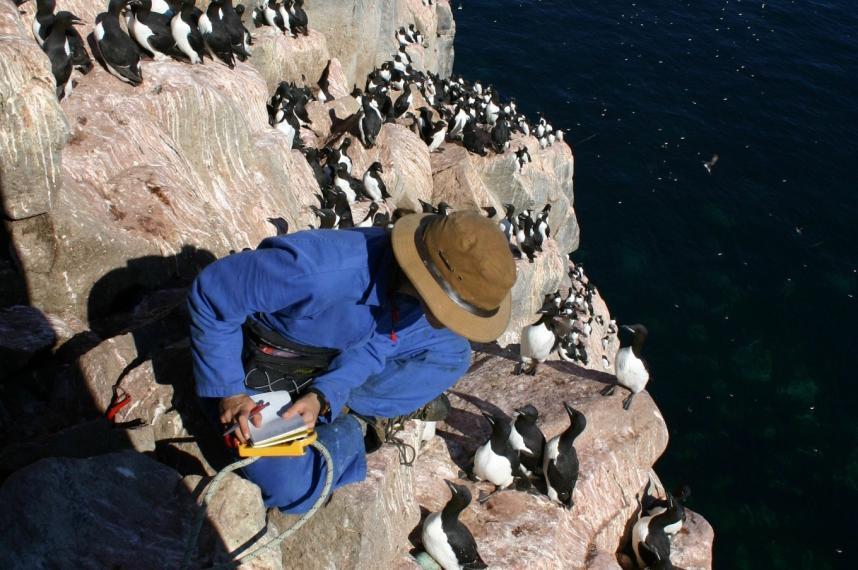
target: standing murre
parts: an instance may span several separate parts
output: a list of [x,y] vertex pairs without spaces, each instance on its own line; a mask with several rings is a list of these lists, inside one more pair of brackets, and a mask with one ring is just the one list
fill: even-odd
[[446,122],[442,120],[438,120],[432,125],[431,136],[428,149],[430,153],[438,151],[445,139],[446,129]]
[[143,49],[151,53],[156,61],[164,61],[169,59],[168,54],[177,54],[175,47],[175,42],[172,35],[170,24],[171,18],[153,10],[151,0],[134,0],[129,4],[133,15],[128,26],[130,34]]
[[615,359],[615,369],[617,384],[611,384],[602,390],[602,395],[609,396],[613,394],[618,384],[628,389],[631,393],[623,402],[623,408],[628,411],[634,395],[644,390],[650,378],[649,372],[646,364],[642,357],[642,347],[648,335],[645,325],[638,324],[629,326],[620,326],[619,333],[620,346]]
[[93,34],[100,57],[108,72],[123,81],[136,86],[142,83],[143,79],[139,63],[140,59],[138,49],[133,41],[122,29],[119,21],[120,13],[126,6],[129,0],[110,0],[107,12],[100,13],[96,18],[96,24]]
[[50,34],[46,38],[42,46],[51,63],[51,67],[56,83],[56,94],[58,99],[62,100],[72,94],[72,55],[66,30],[74,24],[82,22],[73,13],[62,11],[53,16]]
[[384,121],[375,100],[368,96],[361,97],[362,112],[358,122],[361,141],[365,148],[373,148]]
[[510,486],[519,472],[519,451],[515,450],[509,440],[511,429],[511,422],[507,419],[494,416],[484,412],[483,415],[491,425],[491,435],[488,441],[478,448],[474,457],[473,473],[478,479],[488,481],[495,485],[495,490],[487,495],[481,495],[479,501],[484,502],[493,494]]
[[574,445],[574,441],[584,430],[587,424],[585,416],[564,402],[564,407],[570,419],[570,425],[564,432],[548,441],[545,447],[543,469],[549,498],[570,510],[573,506],[573,492],[579,475],[579,461]]
[[545,361],[556,347],[557,337],[555,330],[554,318],[556,314],[552,307],[543,306],[536,313],[542,316],[538,321],[523,328],[521,333],[520,350],[520,361],[514,374],[535,375],[539,364]]
[[380,175],[384,171],[381,163],[377,161],[372,163],[365,173],[362,180],[367,194],[373,201],[381,201],[390,197],[387,191],[385,184]]
[[194,12],[195,0],[181,0],[180,8],[180,12],[174,15],[171,21],[171,31],[176,45],[181,52],[189,59],[191,64],[203,64],[204,42],[203,37],[195,21]]
[[671,569],[670,554],[671,546],[666,528],[674,523],[677,516],[675,509],[675,502],[672,496],[668,494],[669,507],[661,513],[652,515],[642,515],[632,528],[632,546],[639,568],[654,568]]
[[526,476],[542,473],[543,463],[543,454],[545,443],[545,437],[537,425],[538,411],[533,405],[529,404],[515,410],[517,416],[511,428],[509,440],[515,450],[520,451],[520,471]]
[[229,32],[224,17],[222,0],[210,0],[207,10],[198,18],[198,25],[206,47],[212,57],[216,57],[226,64],[230,69],[234,68],[235,62]]
[[424,549],[444,570],[459,570],[464,568],[477,570],[487,568],[480,556],[473,536],[467,527],[458,520],[459,515],[471,503],[471,495],[467,487],[444,480],[453,495],[441,512],[429,514],[422,525],[422,541]]

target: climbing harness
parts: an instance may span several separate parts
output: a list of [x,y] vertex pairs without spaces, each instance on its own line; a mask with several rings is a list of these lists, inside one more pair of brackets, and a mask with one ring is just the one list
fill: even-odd
[[232,561],[211,566],[208,570],[234,568],[249,562],[264,552],[277,547],[285,540],[291,536],[311,518],[325,502],[330,494],[333,482],[333,459],[328,449],[318,440],[314,431],[305,438],[276,446],[258,448],[242,445],[238,446],[238,454],[246,458],[235,462],[220,470],[207,487],[187,541],[181,568],[185,570],[189,569],[195,551],[209,501],[222,480],[227,474],[247,466],[264,456],[300,456],[306,453],[306,447],[313,447],[323,456],[327,467],[325,481],[321,494],[311,508],[288,528],[270,541],[255,548],[248,553]]

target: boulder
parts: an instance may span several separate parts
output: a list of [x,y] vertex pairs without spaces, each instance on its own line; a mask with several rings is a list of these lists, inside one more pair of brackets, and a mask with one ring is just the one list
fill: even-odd
[[712,552],[714,539],[714,531],[711,525],[699,514],[686,508],[687,518],[682,530],[672,539],[671,552],[671,560],[675,567],[685,570],[711,570],[713,563],[713,556]]
[[185,474],[212,474],[228,461],[221,440],[203,415],[194,392],[189,347],[186,341],[162,348],[150,355],[141,356],[138,351],[139,333],[128,333],[104,341],[80,357],[78,364],[83,382],[82,397],[89,397],[97,412],[104,414],[112,402],[114,385],[118,385],[130,398],[129,403],[119,410],[114,419],[121,425],[132,422],[150,427],[159,459]]
[[0,378],[4,378],[23,366],[35,355],[45,351],[49,351],[62,342],[70,338],[74,334],[69,327],[59,316],[45,314],[32,307],[19,305],[0,309],[0,359],[4,364],[0,374]]
[[[541,209],[546,204],[552,205],[548,223],[562,253],[577,250],[580,233],[573,206],[574,160],[571,149],[567,144],[558,142],[545,149],[540,149],[537,139],[516,134],[512,138],[509,149],[499,155],[489,148],[485,157],[467,152],[461,145],[449,142],[442,144],[438,152],[432,154],[433,201],[443,200],[455,207],[479,208],[492,205],[502,216],[504,203],[514,203],[517,212],[526,209]],[[515,153],[521,147],[527,147],[533,160],[518,171]]]
[[431,71],[448,76],[452,69],[452,46],[455,30],[448,0],[439,0],[436,6],[424,6],[422,0],[317,0],[304,6],[308,16],[310,28],[320,31],[326,37],[330,55],[341,62],[350,86],[357,84],[362,89],[367,74],[384,61],[392,59],[399,46],[394,36],[399,27],[413,23],[424,34],[426,47],[420,47],[425,53],[421,60],[427,71]]
[[[12,474],[0,488],[0,501],[4,506],[0,515],[0,534],[4,547],[0,553],[0,566],[7,568],[32,568],[43,567],[158,568],[179,567],[195,506],[191,494],[182,484],[180,475],[169,468],[137,452],[120,452],[84,459],[57,458],[45,459]],[[226,553],[227,547],[219,540],[212,548],[213,552]]]
[[[419,470],[400,465],[400,456],[396,448],[386,446],[368,456],[367,477],[365,481],[337,490],[328,505],[322,509],[304,526],[281,546],[284,566],[294,568],[348,568],[356,570],[367,570],[390,567],[405,556],[408,548],[408,534],[420,518],[419,509],[413,498],[414,480]],[[280,529],[292,524],[297,517],[283,514],[273,508],[269,513],[272,522]],[[412,425],[400,435],[406,443],[417,448],[417,429]]]
[[281,81],[289,81],[301,85],[307,85],[316,90],[318,81],[330,58],[329,52],[325,35],[314,29],[310,30],[307,36],[300,35],[293,39],[273,27],[263,26],[252,31],[254,37],[253,52],[248,62],[258,69],[268,85],[268,91],[272,92]]
[[13,2],[3,2],[0,6],[0,78],[0,152],[0,202],[4,216],[12,220],[21,220],[48,212],[61,183],[60,168],[60,151],[69,135],[69,127],[56,97],[54,81],[49,60],[32,38],[28,23],[21,19]]
[[[628,413],[621,408],[622,396],[604,397],[598,393],[611,376],[561,363],[551,363],[529,381],[511,375],[515,362],[507,352],[494,354],[478,353],[471,371],[453,388],[453,411],[445,424],[438,426],[439,435],[424,448],[415,466],[416,496],[420,504],[431,512],[440,509],[449,497],[442,480],[446,478],[456,479],[460,469],[467,467],[476,448],[488,438],[490,431],[479,411],[511,416],[515,408],[531,402],[540,412],[539,424],[547,439],[559,433],[569,425],[561,401],[567,402],[587,416],[587,428],[575,442],[581,466],[574,497],[575,507],[569,512],[544,497],[515,491],[500,492],[483,505],[473,502],[461,517],[475,535],[482,556],[492,567],[584,568],[592,551],[616,552],[620,547],[627,523],[637,508],[636,498],[650,477],[651,467],[665,449],[668,437],[663,418],[649,395],[644,393],[637,395]],[[491,484],[468,483],[475,498],[481,489],[491,490]]]
[[[206,508],[206,519],[199,537],[192,567],[206,568],[214,564],[224,564],[241,555],[249,554],[255,547],[263,545],[277,536],[276,526],[267,524],[267,513],[258,487],[234,473],[229,473],[221,479]],[[237,567],[246,570],[280,570],[291,566],[283,564],[277,548],[263,550],[257,557]],[[201,497],[210,481],[197,475],[191,475],[184,478],[182,482],[185,488],[195,496]]]

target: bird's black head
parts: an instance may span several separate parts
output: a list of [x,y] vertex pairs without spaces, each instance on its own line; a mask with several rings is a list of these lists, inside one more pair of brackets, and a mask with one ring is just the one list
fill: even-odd
[[54,27],[60,26],[63,29],[67,29],[73,25],[82,23],[82,20],[73,14],[67,11],[61,11],[56,14],[54,18]]
[[235,12],[240,16],[244,15],[245,10],[245,6],[242,4],[238,4],[234,6],[234,7]]
[[538,410],[532,404],[528,404],[515,410],[519,415],[528,419],[535,422],[538,418]]
[[451,499],[445,506],[442,512],[442,517],[447,518],[456,518],[460,512],[466,508],[470,503],[472,499],[472,495],[466,486],[454,483],[448,480],[444,480],[451,493]]
[[339,148],[339,150],[344,151],[348,149],[351,143],[351,138],[347,137],[346,137],[342,143]]
[[567,433],[572,433],[574,438],[583,432],[587,425],[586,418],[583,413],[580,412],[571,407],[566,401],[563,404],[568,416],[570,420],[570,427]]
[[383,173],[384,172],[382,164],[378,161],[375,161],[370,165],[369,170],[373,172]]
[[373,202],[370,203],[369,208],[369,216],[372,216],[378,211],[379,207],[378,203],[377,203],[373,201]]
[[513,215],[515,210],[515,208],[513,204],[509,203],[503,205],[507,216],[509,217]]
[[648,330],[643,324],[635,324],[633,325],[624,325],[618,328],[618,337],[620,341],[620,347],[626,347],[630,346],[635,347],[636,355],[644,343],[648,335]]

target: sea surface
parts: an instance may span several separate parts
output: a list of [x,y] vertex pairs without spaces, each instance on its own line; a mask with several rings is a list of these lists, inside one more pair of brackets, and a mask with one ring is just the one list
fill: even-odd
[[[455,73],[491,84],[531,116],[541,109],[556,127],[566,129],[576,155],[575,205],[583,236],[577,255],[620,322],[647,324],[651,334],[645,351],[654,374],[649,388],[670,426],[670,445],[656,468],[669,488],[688,482],[694,494],[689,503],[716,527],[715,567],[730,569],[858,569],[858,214],[858,4],[854,1],[781,1],[451,0],[457,24]],[[702,165],[716,153],[720,157],[710,176]]]

